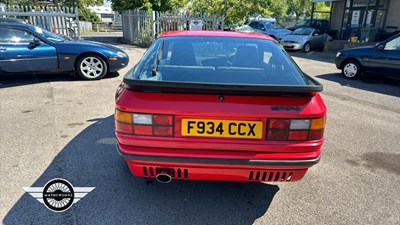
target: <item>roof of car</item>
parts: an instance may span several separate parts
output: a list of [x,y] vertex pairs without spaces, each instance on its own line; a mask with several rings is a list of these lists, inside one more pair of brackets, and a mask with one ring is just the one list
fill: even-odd
[[226,37],[245,38],[250,38],[263,39],[267,40],[276,41],[276,40],[267,35],[256,33],[241,32],[223,31],[172,31],[170,32],[166,32],[160,35],[159,37],[175,37],[180,36],[178,37],[187,36],[192,36],[213,37]]
[[8,27],[23,28],[28,28],[34,26],[30,24],[16,23],[0,23],[0,27]]

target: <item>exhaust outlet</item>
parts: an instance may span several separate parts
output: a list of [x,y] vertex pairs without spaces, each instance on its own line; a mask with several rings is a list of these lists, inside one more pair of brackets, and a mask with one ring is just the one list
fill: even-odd
[[172,180],[172,174],[173,170],[169,169],[162,169],[156,176],[156,180],[161,183],[170,183]]

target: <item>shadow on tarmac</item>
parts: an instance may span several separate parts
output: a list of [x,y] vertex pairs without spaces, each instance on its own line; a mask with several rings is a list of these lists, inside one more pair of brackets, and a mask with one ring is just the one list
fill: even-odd
[[[69,82],[82,81],[82,80],[79,76],[75,76],[71,74],[7,74],[5,75],[0,75],[0,88],[5,88],[29,85],[41,83],[54,82]],[[117,72],[111,72],[113,73],[108,73],[103,79],[117,78],[120,74]]]
[[266,213],[275,195],[279,190],[279,186],[256,183],[185,181],[174,181],[168,184],[161,184],[150,180],[146,180],[132,176],[125,162],[120,158],[115,150],[114,119],[112,116],[90,120],[93,124],[84,130],[64,147],[45,171],[34,183],[31,187],[42,187],[50,180],[56,178],[66,179],[76,187],[94,187],[96,188],[68,210],[60,213],[52,212],[26,192],[7,214],[3,221],[5,225],[28,224],[156,224],[239,224],[243,225],[250,224]]
[[316,75],[316,77],[338,83],[343,86],[345,86],[359,89],[393,96],[400,97],[400,79],[395,78],[391,77],[374,74],[366,74],[362,79],[356,80],[352,80],[346,79],[339,73],[333,73],[329,74]]

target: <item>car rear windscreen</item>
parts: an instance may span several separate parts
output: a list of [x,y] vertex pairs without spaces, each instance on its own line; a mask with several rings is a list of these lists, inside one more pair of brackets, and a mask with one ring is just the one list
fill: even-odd
[[149,49],[134,70],[126,78],[135,80],[158,81],[190,82],[195,83],[238,84],[273,85],[298,85],[303,86],[308,84],[308,80],[285,51],[275,42],[268,40],[249,38],[225,37],[168,37],[166,38],[161,38],[154,44]]

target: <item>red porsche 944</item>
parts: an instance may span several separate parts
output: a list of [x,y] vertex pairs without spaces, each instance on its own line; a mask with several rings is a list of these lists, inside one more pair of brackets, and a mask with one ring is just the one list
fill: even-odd
[[319,162],[326,119],[326,107],[319,93],[322,89],[322,85],[301,71],[292,59],[274,39],[262,34],[212,31],[176,31],[162,34],[150,47],[136,66],[127,73],[116,93],[115,127],[118,142],[117,151],[126,161],[133,175],[139,177],[154,178],[161,182],[167,183],[173,180],[207,180],[261,182],[281,182],[296,181],[302,179],[310,167]]

